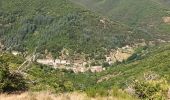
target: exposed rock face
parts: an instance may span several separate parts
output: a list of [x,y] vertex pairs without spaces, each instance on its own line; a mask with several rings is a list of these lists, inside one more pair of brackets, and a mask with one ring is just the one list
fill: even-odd
[[170,17],[163,17],[164,24],[165,23],[169,23],[170,25]]
[[111,51],[109,57],[105,57],[107,58],[106,61],[108,62],[110,60],[109,64],[110,63],[114,63],[118,61],[118,62],[122,62],[123,60],[127,60],[134,52],[133,48],[129,46],[125,46],[127,47],[118,48],[117,50],[112,50],[112,53]]

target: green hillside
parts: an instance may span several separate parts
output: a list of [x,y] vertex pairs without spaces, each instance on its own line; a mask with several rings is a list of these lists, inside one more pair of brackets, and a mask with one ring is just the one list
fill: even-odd
[[104,18],[96,14],[81,7],[74,4],[67,0],[51,0],[47,2],[46,0],[1,0],[0,19],[0,25],[1,41],[5,46],[6,50],[29,51],[33,51],[36,47],[38,52],[44,52],[45,49],[57,56],[60,51],[64,48],[71,49],[69,50],[78,53],[82,52],[86,53],[91,54],[97,51],[103,52],[103,48],[109,49],[123,46],[127,44],[132,44],[138,42],[142,39],[147,41],[154,40],[154,36],[150,35],[148,32],[144,32],[116,22],[110,21],[109,19],[105,19],[105,25],[100,20]]
[[104,16],[106,16],[115,21],[117,21],[123,24],[125,24],[134,28],[136,28],[142,30],[146,32],[151,33],[155,36],[158,36],[158,38],[161,38],[160,34],[168,36],[166,37],[168,38],[162,37],[164,39],[169,39],[170,30],[169,29],[170,25],[164,23],[162,17],[165,17],[170,16],[170,7],[169,9],[170,4],[168,0],[70,0],[82,6],[95,12],[97,12],[103,15]]

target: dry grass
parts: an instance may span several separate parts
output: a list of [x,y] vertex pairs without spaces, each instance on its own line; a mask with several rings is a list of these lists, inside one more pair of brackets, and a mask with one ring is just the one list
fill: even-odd
[[91,98],[87,97],[87,95],[83,93],[74,92],[72,93],[68,93],[60,94],[56,95],[49,92],[25,92],[26,93],[18,94],[9,94],[11,95],[5,94],[1,94],[0,96],[0,100],[119,100],[112,97],[101,97]]

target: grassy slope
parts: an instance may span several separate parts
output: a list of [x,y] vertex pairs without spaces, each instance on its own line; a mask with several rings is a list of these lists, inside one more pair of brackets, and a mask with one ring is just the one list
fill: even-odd
[[[164,24],[161,17],[170,16],[169,10],[170,12],[169,5],[170,5],[168,1],[164,0],[70,0],[72,1],[94,11],[98,11],[96,12],[103,14],[101,15],[107,16],[113,20],[118,21],[122,23],[133,27],[139,29],[143,30],[156,35],[157,34],[159,38],[160,33],[166,35],[170,33],[170,31],[168,27],[170,27],[170,25]],[[166,39],[168,39],[167,37]]]

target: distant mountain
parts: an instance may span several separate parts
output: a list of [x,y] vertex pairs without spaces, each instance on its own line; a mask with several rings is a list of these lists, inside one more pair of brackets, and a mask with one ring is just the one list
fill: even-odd
[[123,24],[125,24],[134,28],[140,29],[144,31],[152,34],[158,36],[158,38],[161,38],[160,34],[161,35],[167,35],[162,39],[169,39],[170,29],[170,24],[164,23],[162,18],[170,16],[170,1],[168,0],[70,0],[82,6],[95,12],[97,12],[103,15],[103,16],[107,16],[111,19],[115,21],[117,21]]

